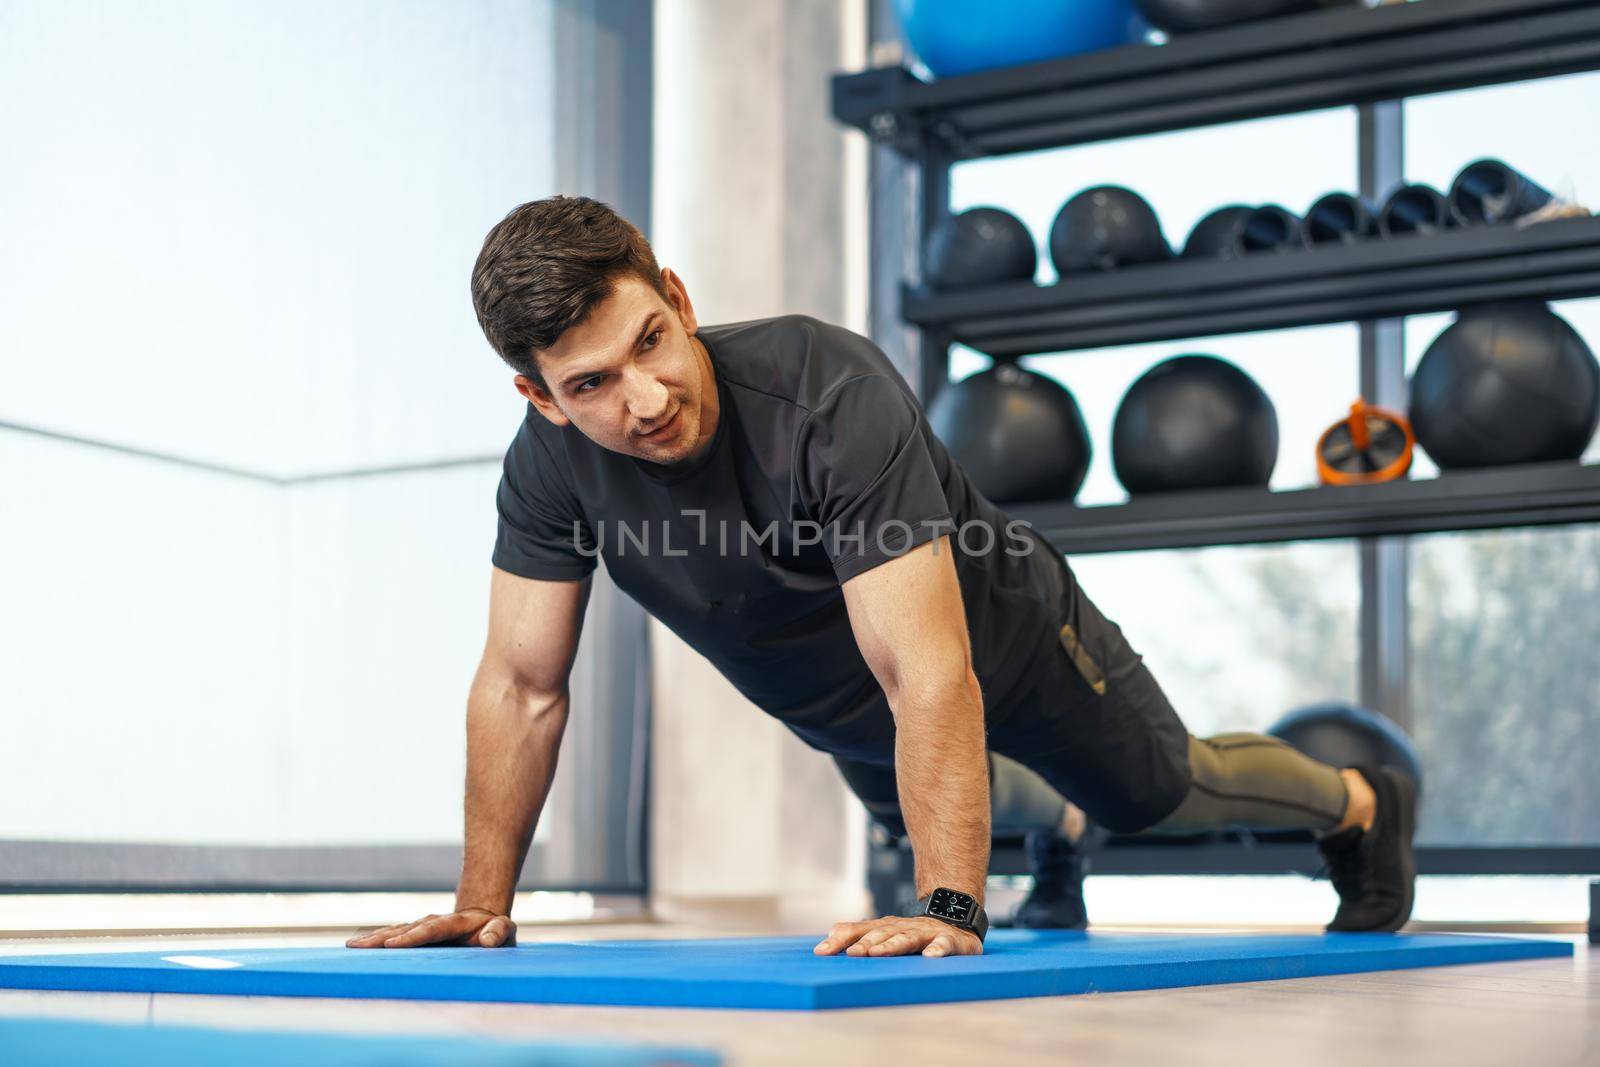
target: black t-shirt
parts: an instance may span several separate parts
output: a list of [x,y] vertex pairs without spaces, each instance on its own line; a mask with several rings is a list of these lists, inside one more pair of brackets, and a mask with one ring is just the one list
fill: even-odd
[[858,759],[892,760],[894,727],[887,701],[856,645],[840,588],[841,583],[940,535],[951,534],[975,663],[991,729],[1029,689],[1057,638],[1057,616],[1073,580],[1058,551],[981,496],[930,429],[913,394],[883,354],[866,338],[809,317],[783,317],[700,329],[719,389],[722,418],[707,452],[685,468],[668,468],[604,449],[570,426],[558,429],[531,406],[506,456],[497,498],[499,525],[492,563],[517,576],[549,580],[581,579],[602,559],[616,584],[714,664],[745,696],[816,748]]

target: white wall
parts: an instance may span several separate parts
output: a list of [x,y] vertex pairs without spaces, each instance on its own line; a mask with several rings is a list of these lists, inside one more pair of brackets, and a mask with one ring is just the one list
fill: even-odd
[[286,488],[0,431],[0,469],[6,470],[0,567],[0,646],[6,649],[0,687],[9,758],[0,779],[0,838],[274,844],[433,843],[459,839],[463,699],[482,645],[496,470],[477,467]]
[[[0,11],[0,144],[16,145],[0,182],[0,420],[282,476],[502,452],[523,409],[472,319],[466,277],[483,233],[512,205],[553,191],[548,3],[50,3],[16,0]],[[459,836],[461,707],[484,630],[495,464],[282,487],[0,428],[0,838],[264,844],[453,841]],[[707,322],[800,310],[864,330],[864,149],[828,118],[827,75],[863,63],[860,0],[790,6],[711,0],[658,7],[655,237],[664,262],[682,270]],[[838,919],[861,906],[864,818],[824,757],[805,748],[657,630],[654,880],[665,900],[741,896],[761,903],[802,892]],[[544,829],[560,823],[573,791],[559,788]]]
[[9,357],[0,364],[0,403],[6,413],[59,429],[283,474],[480,452],[504,445],[505,421],[520,406],[478,332],[467,297],[468,273],[484,233],[511,205],[550,191],[552,122],[547,45],[550,4],[537,2],[205,3],[15,2],[0,11],[0,141],[13,147],[0,182],[0,232],[6,232],[0,304]]
[[[657,0],[653,241],[661,263],[681,273],[702,322],[717,323],[801,311],[865,332],[865,148],[830,119],[827,78],[835,71],[863,67],[865,16],[859,0],[804,4],[742,3],[737,0]],[[826,756],[809,749],[737,694],[708,664],[665,629],[652,629],[655,664],[651,880],[658,910],[712,917],[737,902],[742,914],[767,909],[804,922],[834,921],[864,913],[864,817]]]
[[21,432],[0,429],[0,837],[237,844],[458,841],[464,700],[485,630],[498,461],[524,409],[472,317],[467,278],[484,233],[511,207],[554,187],[551,0],[110,3],[13,0],[0,8],[0,144],[8,145],[0,192],[0,420],[282,476],[478,455],[478,465],[289,486],[213,474]]
[[279,488],[8,432],[0,432],[0,755],[0,839],[89,839],[130,841],[281,840],[285,826],[276,775],[283,756],[279,712],[286,694],[282,666],[288,659],[284,581],[288,517]]

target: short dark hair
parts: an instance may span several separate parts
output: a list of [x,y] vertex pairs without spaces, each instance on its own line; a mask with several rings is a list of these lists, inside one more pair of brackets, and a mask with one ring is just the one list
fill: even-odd
[[554,196],[519,205],[489,232],[473,268],[471,286],[476,316],[490,344],[506,363],[544,388],[544,381],[535,361],[535,350],[551,348],[565,331],[583,321],[595,306],[612,294],[620,277],[631,274],[642,278],[666,299],[667,290],[652,249],[641,232],[604,203],[586,197]]

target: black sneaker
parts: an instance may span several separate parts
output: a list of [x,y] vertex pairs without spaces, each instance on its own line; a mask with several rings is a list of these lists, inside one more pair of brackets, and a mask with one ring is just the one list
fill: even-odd
[[1013,916],[1012,923],[1015,927],[1037,929],[1083,929],[1088,923],[1083,894],[1083,880],[1090,867],[1089,855],[1105,835],[1092,823],[1075,843],[1051,830],[1036,830],[1026,834],[1025,847],[1029,869],[1035,884]]
[[1332,921],[1325,927],[1328,932],[1359,931],[1396,931],[1408,920],[1413,906],[1416,871],[1412,842],[1415,828],[1416,801],[1414,781],[1397,768],[1386,766],[1376,768],[1354,767],[1371,785],[1376,795],[1376,811],[1372,828],[1365,832],[1356,826],[1320,839],[1319,844],[1331,881],[1340,896],[1340,904]]

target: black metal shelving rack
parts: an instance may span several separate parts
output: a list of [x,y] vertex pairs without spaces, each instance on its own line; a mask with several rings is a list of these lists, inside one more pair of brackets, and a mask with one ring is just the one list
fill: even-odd
[[1075,277],[1048,287],[1024,283],[949,293],[932,293],[908,286],[901,300],[905,320],[997,357],[1014,356],[1453,310],[1465,304],[1519,298],[1560,299],[1600,293],[1600,217],[1553,221],[1521,230],[1508,226],[1449,231],[1439,234],[1209,262],[1187,260],[1133,267],[1096,277]]
[[835,117],[910,155],[972,158],[1092,142],[1329,107],[1395,100],[1410,96],[1600,69],[1600,13],[1586,0],[1424,0],[1369,10],[1346,7],[1182,37],[1160,48],[1137,46],[925,83],[900,66],[835,77],[832,98]]
[[1007,514],[1026,520],[1068,555],[1098,552],[1251,544],[1565,524],[1600,520],[1600,466],[1556,463],[1456,472],[1432,479],[1346,487],[1322,487],[1294,490],[1237,489],[1202,493],[1157,495],[1118,505],[1079,507],[1069,504],[1011,505]]
[[[921,240],[949,211],[949,171],[959,161],[1341,106],[1358,107],[1359,193],[1378,198],[1401,178],[1401,99],[1412,96],[1600,69],[1600,6],[1589,0],[1423,0],[1381,7],[1334,9],[1182,37],[1158,47],[1141,45],[925,83],[900,65],[834,77],[831,103],[836,120],[860,129],[910,170],[914,220],[899,230],[900,256],[913,273]],[[1558,299],[1600,295],[1600,218],[1580,218],[1521,228],[1506,226],[1212,263],[1171,262],[1039,287],[1027,283],[938,295],[912,284],[874,286],[875,300],[899,303],[895,319],[914,328],[918,385],[925,402],[948,380],[948,349],[955,341],[1000,357],[1351,321],[1360,322],[1362,393],[1377,402],[1404,405],[1400,317],[1507,298]],[[1199,492],[1098,507],[1054,504],[1011,507],[1069,553],[1355,537],[1361,545],[1363,584],[1368,592],[1404,569],[1398,535],[1600,520],[1600,467],[1559,464],[1482,471],[1365,487]],[[1111,873],[1248,873],[1316,869],[1309,844],[1220,836],[1183,842],[1113,841],[1095,867]],[[1592,873],[1600,870],[1600,848],[1419,848],[1423,873]],[[908,853],[879,841],[868,863],[871,880],[885,908],[909,877]],[[1015,844],[997,841],[991,871],[1002,875],[1026,870]],[[1405,699],[1370,699],[1368,677],[1395,673],[1381,665],[1363,673],[1363,696],[1380,706]]]

